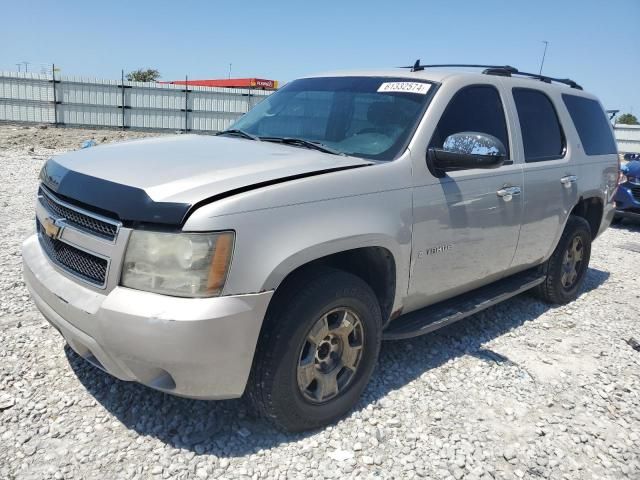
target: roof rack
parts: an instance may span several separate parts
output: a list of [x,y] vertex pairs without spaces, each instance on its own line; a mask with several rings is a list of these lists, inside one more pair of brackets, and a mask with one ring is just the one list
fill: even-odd
[[493,65],[471,64],[433,64],[425,65],[421,64],[419,59],[411,66],[403,66],[399,68],[409,68],[412,72],[421,71],[427,68],[446,68],[450,67],[469,68],[483,68],[482,73],[489,75],[508,76],[517,75],[537,79],[546,83],[550,83],[554,82],[564,84],[582,91],[582,87],[574,81],[567,78],[563,79],[532,73],[524,72],[520,71],[514,67],[507,65]]

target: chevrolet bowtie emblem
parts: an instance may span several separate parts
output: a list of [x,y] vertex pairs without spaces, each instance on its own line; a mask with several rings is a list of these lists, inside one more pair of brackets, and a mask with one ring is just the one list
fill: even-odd
[[43,229],[45,234],[51,238],[55,239],[59,238],[62,232],[63,226],[63,222],[62,224],[63,219],[53,219],[47,216],[42,222]]

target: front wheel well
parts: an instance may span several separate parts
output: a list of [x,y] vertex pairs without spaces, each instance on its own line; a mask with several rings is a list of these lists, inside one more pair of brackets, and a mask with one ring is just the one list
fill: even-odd
[[285,291],[289,292],[297,287],[297,280],[303,275],[328,268],[346,271],[364,280],[374,292],[378,300],[382,314],[383,326],[389,320],[394,301],[396,289],[396,264],[392,253],[384,247],[362,247],[336,253],[316,259],[298,267],[287,275],[277,288],[274,297],[277,297]]
[[596,237],[599,231],[604,211],[602,200],[593,196],[592,198],[582,199],[578,202],[571,212],[571,215],[577,216],[585,219],[589,224],[592,238]]

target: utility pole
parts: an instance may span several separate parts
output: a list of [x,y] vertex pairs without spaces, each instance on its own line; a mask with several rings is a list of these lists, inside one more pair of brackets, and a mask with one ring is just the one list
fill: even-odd
[[545,58],[548,45],[549,42],[547,41],[543,41],[541,42],[545,44],[542,58],[540,66],[539,74],[541,75]]
[[21,66],[22,64],[20,63],[16,63],[16,64],[18,68],[18,71],[20,74],[21,70]]
[[229,63],[229,67],[228,76],[229,80],[231,77],[231,73],[232,63]]

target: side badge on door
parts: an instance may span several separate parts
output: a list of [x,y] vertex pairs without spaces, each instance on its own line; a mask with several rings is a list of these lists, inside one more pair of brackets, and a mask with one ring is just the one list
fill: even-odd
[[453,248],[453,244],[449,244],[445,245],[442,245],[437,247],[429,248],[423,251],[419,251],[418,254],[418,258],[422,258],[429,255],[433,255],[447,252]]

